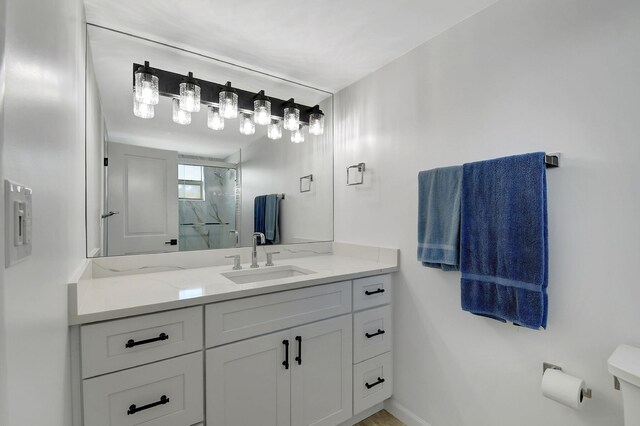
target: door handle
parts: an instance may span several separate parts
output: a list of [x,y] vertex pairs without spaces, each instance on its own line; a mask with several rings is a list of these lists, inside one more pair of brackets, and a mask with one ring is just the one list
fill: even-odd
[[283,342],[282,342],[285,348],[284,350],[285,352],[285,359],[282,363],[282,365],[286,368],[284,369],[289,369],[289,340],[283,340]]
[[167,241],[163,244],[168,245],[174,246],[178,244],[178,240],[176,239],[172,239],[169,241]]
[[299,364],[297,365],[301,365],[302,361],[302,337],[300,336],[296,336],[295,338],[298,343],[298,355],[295,359],[295,361]]
[[115,215],[119,214],[119,211],[109,211],[108,213],[104,214],[101,215],[101,218],[104,219],[112,216]]

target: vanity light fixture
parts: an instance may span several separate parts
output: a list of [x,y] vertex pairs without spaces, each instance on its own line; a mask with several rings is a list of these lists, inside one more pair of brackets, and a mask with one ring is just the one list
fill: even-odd
[[191,113],[184,110],[180,107],[181,101],[177,98],[172,98],[173,117],[173,121],[178,124],[185,125],[189,125],[191,122]]
[[254,96],[254,120],[256,124],[262,125],[266,125],[270,124],[271,118],[271,102],[268,97],[266,97],[263,89]]
[[309,116],[309,133],[313,135],[322,135],[324,132],[324,114],[320,109],[318,104],[311,109]]
[[300,111],[295,103],[293,97],[285,103],[283,121],[284,119],[284,128],[293,132],[299,129],[300,119]]
[[220,115],[219,107],[211,105],[208,108],[208,122],[207,120],[208,127],[214,130],[224,130],[224,118]]
[[238,115],[238,95],[236,90],[231,87],[231,82],[227,82],[223,90],[220,91],[219,96],[219,102],[220,112],[223,118],[230,119],[236,118]]
[[241,134],[246,135],[251,135],[255,134],[255,123],[252,114],[244,112],[240,114],[240,122],[239,129]]
[[133,98],[133,109],[134,115],[140,118],[147,119],[154,118],[154,107],[155,106],[143,103],[137,101],[135,92]]
[[146,60],[144,66],[139,66],[135,72],[135,80],[134,84],[135,92],[135,100],[139,103],[149,105],[157,105],[159,102],[159,79],[154,70],[149,66],[149,62]]
[[291,142],[296,144],[304,142],[304,134],[303,130],[304,128],[304,124],[303,126],[302,124],[298,126],[298,129],[294,130],[291,134]]
[[183,80],[180,84],[180,109],[190,113],[200,111],[201,93],[201,89],[197,81],[193,77],[193,73],[189,72],[187,77],[183,78]]
[[282,120],[278,118],[272,118],[270,123],[267,128],[267,135],[269,139],[274,140],[278,140],[282,138],[283,132]]

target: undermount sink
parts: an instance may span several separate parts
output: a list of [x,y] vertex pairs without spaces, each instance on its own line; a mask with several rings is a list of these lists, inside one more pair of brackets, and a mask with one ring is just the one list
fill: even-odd
[[293,277],[307,275],[316,273],[316,272],[290,265],[282,265],[284,266],[264,267],[254,269],[228,272],[220,274],[237,284],[245,284]]

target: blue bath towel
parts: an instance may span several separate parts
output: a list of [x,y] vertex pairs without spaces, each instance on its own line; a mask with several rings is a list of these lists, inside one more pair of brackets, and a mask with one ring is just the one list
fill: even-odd
[[547,227],[546,173],[543,153],[533,153],[467,164],[463,165],[461,212],[461,297],[463,310],[503,321],[511,321],[515,324],[535,329],[546,328],[547,318],[548,254]]
[[417,256],[424,266],[441,269],[445,271],[459,271],[460,196],[460,190],[462,171],[461,165],[425,171],[421,171],[418,176],[419,186],[418,227],[418,243]]
[[280,242],[279,227],[279,202],[280,200],[276,194],[271,194],[266,196],[265,219],[265,237],[268,244],[277,244]]
[[259,196],[255,197],[254,202],[254,232],[260,232],[264,234],[266,229],[265,228],[266,199],[266,196],[262,195],[264,196]]

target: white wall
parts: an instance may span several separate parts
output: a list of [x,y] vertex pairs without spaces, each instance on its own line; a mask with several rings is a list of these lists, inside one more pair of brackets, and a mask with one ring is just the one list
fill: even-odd
[[[636,0],[513,0],[499,2],[337,94],[336,99],[336,240],[401,248],[401,271],[395,275],[395,402],[434,426],[622,425],[621,395],[612,389],[612,379],[606,368],[606,360],[620,342],[640,346],[640,292],[635,265],[640,257],[640,199],[637,194],[640,177],[640,73],[640,3]],[[533,331],[474,316],[460,310],[459,274],[424,268],[416,260],[417,174],[419,170],[538,150],[563,152],[561,168],[548,171],[550,255],[549,322],[547,331]],[[542,361],[557,363],[570,373],[583,376],[595,395],[578,413],[540,396]],[[347,188],[343,182],[345,165],[365,161],[367,185]]]
[[0,310],[4,318],[4,333],[7,373],[3,383],[8,391],[2,426],[35,425],[70,426],[69,348],[67,320],[67,281],[85,255],[84,227],[84,29],[81,25],[83,12],[81,0],[49,2],[34,0],[6,0],[5,47],[5,81],[2,159],[2,176],[30,186],[33,190],[33,254],[29,259],[2,272],[4,300]]
[[[305,143],[296,144],[290,143],[290,132],[283,129],[283,139],[275,141],[269,140],[266,136],[242,150],[241,160],[242,186],[241,245],[249,247],[252,243],[254,212],[254,200],[256,196],[277,193],[285,193],[285,200],[280,203],[280,224],[281,244],[287,244],[314,241],[329,241],[333,239],[333,172],[333,141],[331,117],[332,113],[331,97],[319,106],[325,114],[325,135],[315,136],[305,133]],[[311,191],[303,193],[299,191],[300,183],[299,178],[313,173],[314,180],[311,185]]]

